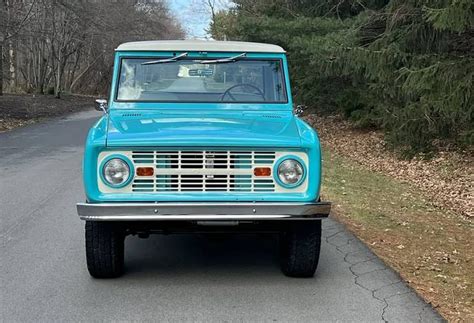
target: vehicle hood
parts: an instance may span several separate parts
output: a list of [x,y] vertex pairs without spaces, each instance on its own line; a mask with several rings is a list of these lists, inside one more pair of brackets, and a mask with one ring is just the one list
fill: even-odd
[[107,146],[112,147],[141,146],[166,146],[170,147],[195,146],[214,146],[269,147],[299,147],[301,143],[295,119],[291,111],[251,111],[247,112],[239,111],[189,111],[123,110],[111,110],[108,117]]

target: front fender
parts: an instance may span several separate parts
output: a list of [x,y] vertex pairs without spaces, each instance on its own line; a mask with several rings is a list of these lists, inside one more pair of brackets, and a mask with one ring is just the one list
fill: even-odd
[[316,131],[307,123],[301,119],[297,117],[295,117],[297,127],[300,135],[301,143],[302,147],[306,149],[309,153],[309,157],[311,162],[311,172],[315,175],[310,183],[313,187],[309,190],[314,190],[315,200],[318,200],[320,196],[320,192],[322,177],[322,155],[320,142],[319,137]]
[[95,199],[93,197],[98,195],[99,193],[97,186],[97,157],[100,152],[106,148],[108,115],[103,115],[98,121],[89,131],[86,139],[84,156],[83,157],[83,180],[86,197],[88,202]]

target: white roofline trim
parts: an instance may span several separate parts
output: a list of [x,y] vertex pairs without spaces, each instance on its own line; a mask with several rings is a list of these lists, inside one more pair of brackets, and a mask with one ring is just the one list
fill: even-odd
[[286,53],[286,51],[281,47],[277,45],[249,42],[227,41],[216,41],[194,40],[160,40],[158,41],[143,41],[123,43],[116,48],[116,51],[190,51],[213,52],[233,52],[268,53]]

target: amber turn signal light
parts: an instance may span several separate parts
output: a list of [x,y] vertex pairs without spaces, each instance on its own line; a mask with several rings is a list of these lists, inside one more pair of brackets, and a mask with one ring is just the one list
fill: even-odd
[[152,167],[138,167],[136,170],[137,177],[138,176],[153,176],[154,174],[154,168]]
[[254,169],[254,175],[257,176],[270,176],[271,174],[271,168],[267,167],[258,167]]

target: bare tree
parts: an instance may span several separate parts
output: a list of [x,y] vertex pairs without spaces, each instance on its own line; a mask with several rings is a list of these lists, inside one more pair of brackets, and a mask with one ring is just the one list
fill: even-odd
[[184,37],[184,33],[180,25],[170,13],[165,0],[78,1],[58,0],[0,0],[0,45],[2,61],[1,75],[8,81],[6,89],[1,83],[0,90],[35,92],[39,93],[52,92],[59,98],[64,90],[88,93],[106,92],[109,82],[113,60],[113,51],[120,42],[138,40],[180,38]]

